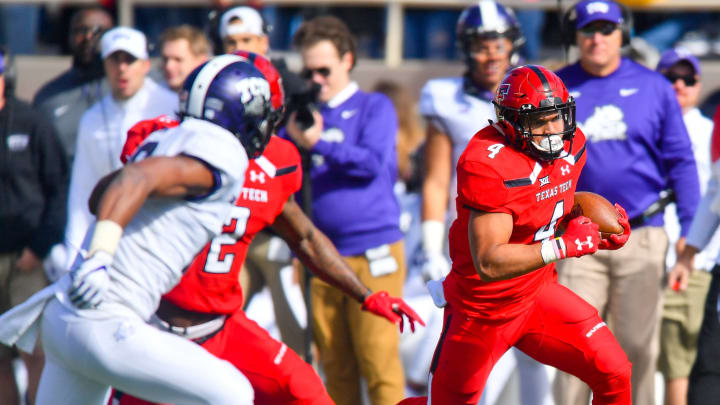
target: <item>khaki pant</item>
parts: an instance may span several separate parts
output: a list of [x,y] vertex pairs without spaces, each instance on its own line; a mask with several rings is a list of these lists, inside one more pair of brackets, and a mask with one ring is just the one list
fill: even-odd
[[[15,267],[15,263],[20,256],[20,252],[12,252],[8,253],[0,253],[0,313],[3,313],[28,299],[31,295],[40,290],[48,285],[48,281],[44,273],[44,269],[40,266],[30,271],[22,271]],[[0,358],[6,358],[12,356],[12,349],[4,345],[0,344]]]
[[259,292],[266,284],[269,288],[273,303],[275,317],[283,342],[300,356],[305,357],[304,330],[299,324],[292,311],[283,287],[280,274],[282,269],[292,264],[289,256],[271,254],[278,243],[285,244],[280,238],[267,231],[262,231],[255,236],[249,248],[240,277],[246,305],[255,293]]
[[[668,241],[664,227],[641,227],[633,231],[627,245],[616,251],[602,250],[593,255],[558,262],[559,281],[599,310],[601,316],[608,324],[632,364],[632,375],[633,405],[654,405],[654,378],[659,348],[659,323],[662,300],[662,287]],[[559,371],[553,388],[557,405],[579,405],[589,403],[590,391],[586,384],[574,377]]]
[[[326,376],[326,388],[337,405],[357,405],[362,403],[360,386],[361,376],[367,383],[370,401],[374,405],[394,405],[404,398],[404,376],[399,353],[399,328],[384,318],[362,310],[360,303],[316,277],[311,280],[311,301],[313,317],[313,331],[320,355],[320,360]],[[403,241],[390,244],[390,253],[397,263],[398,269],[392,273],[377,277],[373,277],[370,272],[368,259],[364,256],[351,256],[344,258],[363,283],[367,285],[374,293],[383,290],[396,297],[402,297],[402,288],[406,273],[403,248]]]
[[699,334],[703,319],[705,300],[711,283],[711,273],[700,270],[695,270],[690,277],[687,289],[683,291],[675,291],[666,288],[664,295],[664,300],[660,333],[660,353],[658,361],[658,368],[666,380],[682,378],[688,378],[696,356]]

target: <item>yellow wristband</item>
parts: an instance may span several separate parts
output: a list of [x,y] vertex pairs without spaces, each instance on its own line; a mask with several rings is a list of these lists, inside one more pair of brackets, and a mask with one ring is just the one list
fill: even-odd
[[114,255],[122,235],[124,229],[118,224],[111,220],[101,220],[96,223],[92,239],[90,245],[89,256],[99,250],[105,251],[111,255]]

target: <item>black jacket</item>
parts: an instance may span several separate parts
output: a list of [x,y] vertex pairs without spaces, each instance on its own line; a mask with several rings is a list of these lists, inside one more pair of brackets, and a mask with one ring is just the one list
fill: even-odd
[[69,169],[63,149],[53,128],[43,114],[33,110],[31,106],[12,97],[7,97],[4,107],[0,111],[0,252],[7,253],[29,247],[39,258],[44,258],[54,244],[62,241],[66,219],[66,209]]

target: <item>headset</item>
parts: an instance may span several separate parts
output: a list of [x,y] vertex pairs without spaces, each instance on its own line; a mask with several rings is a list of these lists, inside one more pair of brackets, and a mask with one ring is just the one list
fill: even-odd
[[14,95],[15,88],[17,79],[17,68],[15,62],[14,56],[10,52],[6,45],[0,45],[0,58],[3,58],[3,63],[4,69],[2,74],[4,77],[5,83],[4,96],[9,96]]
[[[561,38],[563,47],[566,53],[571,46],[576,44],[576,21],[577,17],[576,12],[576,6],[583,1],[582,0],[575,3],[563,14],[561,24]],[[629,45],[632,34],[633,26],[633,16],[630,8],[623,4],[615,1],[612,1],[620,7],[623,22],[619,25],[622,32],[622,46],[624,47]]]

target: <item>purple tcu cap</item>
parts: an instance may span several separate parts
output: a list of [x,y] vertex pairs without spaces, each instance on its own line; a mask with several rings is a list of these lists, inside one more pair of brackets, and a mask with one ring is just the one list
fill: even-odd
[[679,62],[684,61],[690,64],[695,71],[695,74],[700,75],[701,71],[700,63],[697,57],[684,48],[675,48],[673,49],[669,49],[663,52],[656,68],[657,71],[663,71],[670,68]]
[[621,24],[623,21],[622,11],[619,5],[613,1],[603,0],[586,0],[579,3],[575,6],[576,18],[576,29],[580,29],[593,22],[600,20],[609,21],[616,24]]

